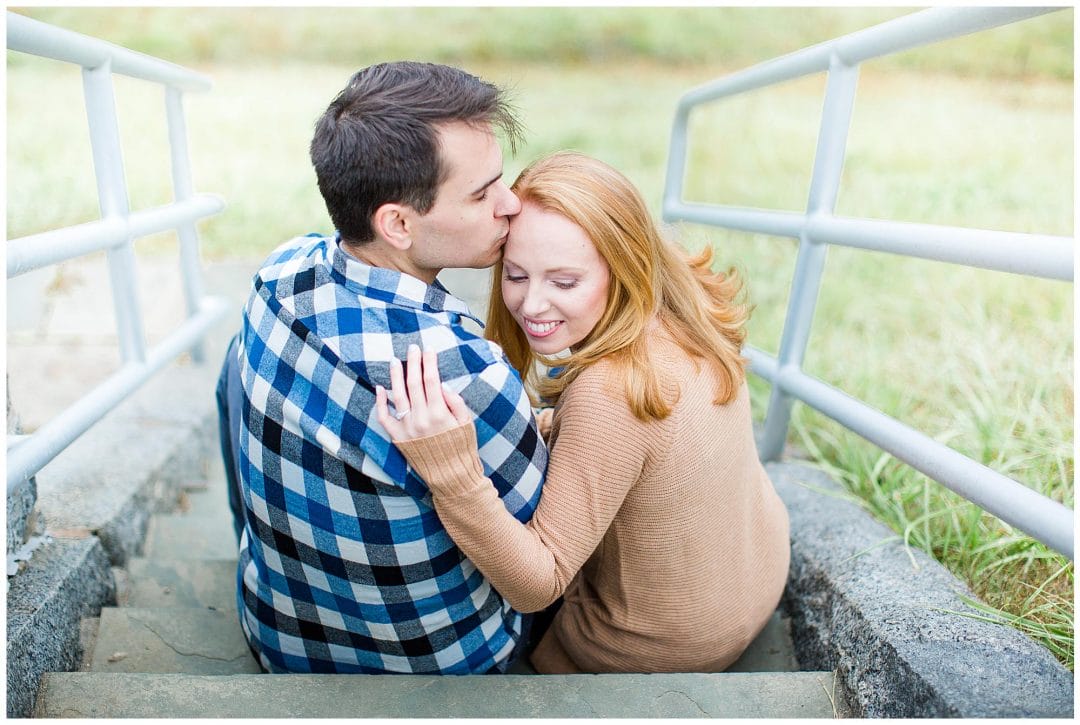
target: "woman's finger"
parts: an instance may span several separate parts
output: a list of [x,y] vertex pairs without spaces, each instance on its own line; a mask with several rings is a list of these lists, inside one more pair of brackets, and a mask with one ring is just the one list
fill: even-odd
[[387,399],[384,387],[380,385],[375,385],[375,406],[377,419],[386,429],[386,424],[383,419],[388,417]]
[[473,417],[471,410],[465,402],[461,395],[444,385],[441,386],[442,396],[455,420],[460,424],[471,422]]
[[432,350],[424,350],[422,357],[422,374],[425,398],[431,413],[443,407],[443,399],[441,381],[438,367],[437,354]]
[[410,408],[410,403],[406,389],[401,362],[395,358],[390,361],[390,369],[391,391],[393,402],[397,415],[404,415]]
[[407,366],[405,383],[408,394],[410,409],[416,408],[416,412],[426,413],[427,403],[422,380],[422,360],[419,345],[410,344],[407,351]]
[[386,390],[380,385],[376,385],[376,407],[377,419],[382,426],[390,435],[392,441],[397,441],[403,438],[401,428],[401,424],[389,413]]

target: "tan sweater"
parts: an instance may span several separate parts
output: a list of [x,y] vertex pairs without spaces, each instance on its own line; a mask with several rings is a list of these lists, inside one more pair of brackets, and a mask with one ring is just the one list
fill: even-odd
[[714,406],[712,376],[700,371],[674,343],[659,336],[651,352],[666,390],[679,399],[668,419],[644,423],[634,417],[604,361],[585,370],[562,394],[553,419],[549,465],[542,496],[531,523],[523,526],[507,512],[480,466],[473,425],[397,445],[431,487],[437,512],[455,542],[514,607],[525,612],[542,610],[563,594],[564,603],[530,661],[542,673],[609,672],[720,671],[732,664],[761,630],[777,605],[785,584],[789,560],[788,515],[759,462],[753,438],[748,393],[745,382],[731,404]]

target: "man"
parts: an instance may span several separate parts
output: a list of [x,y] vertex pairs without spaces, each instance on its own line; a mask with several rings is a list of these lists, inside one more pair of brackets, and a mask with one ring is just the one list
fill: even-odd
[[[510,513],[527,522],[539,499],[547,456],[521,382],[497,346],[463,329],[462,317],[472,317],[464,303],[449,294],[435,278],[443,267],[486,267],[494,264],[506,239],[508,220],[521,206],[502,179],[502,155],[492,127],[503,129],[513,146],[520,133],[499,89],[459,70],[440,65],[402,62],[376,65],[357,72],[317,123],[310,151],[319,186],[338,234],[295,238],[272,253],[254,279],[238,342],[241,424],[222,406],[223,449],[231,457],[225,434],[230,424],[240,429],[236,463],[243,520],[240,541],[238,608],[244,633],[263,667],[270,672],[503,673],[524,642],[523,621],[454,545],[436,516],[426,484],[413,473],[375,418],[374,387],[389,387],[389,360],[404,359],[410,343],[438,351],[439,369],[449,386],[463,395],[474,411],[484,466]],[[227,390],[229,358],[221,381]]]

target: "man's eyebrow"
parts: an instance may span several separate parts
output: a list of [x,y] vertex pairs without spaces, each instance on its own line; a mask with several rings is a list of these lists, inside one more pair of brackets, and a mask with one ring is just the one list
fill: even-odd
[[477,188],[472,192],[472,195],[476,195],[481,193],[493,184],[500,180],[503,176],[503,172],[501,170],[498,174]]

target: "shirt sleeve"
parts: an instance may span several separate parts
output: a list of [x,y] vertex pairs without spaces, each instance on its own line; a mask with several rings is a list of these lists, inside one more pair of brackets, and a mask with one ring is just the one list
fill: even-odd
[[555,433],[543,495],[532,521],[526,526],[513,519],[500,504],[496,490],[484,476],[475,452],[472,425],[465,425],[437,435],[396,444],[432,489],[436,510],[453,540],[518,611],[539,611],[558,599],[601,541],[648,460],[653,432],[630,413],[625,402],[606,395],[597,385],[579,389],[555,412]]
[[495,348],[498,355],[478,372],[448,382],[449,387],[460,393],[475,416],[475,431],[477,440],[471,450],[477,449],[483,473],[499,496],[505,509],[520,521],[527,521],[535,510],[545,478],[548,461],[548,449],[538,430],[529,399],[520,378],[501,354],[501,349]]

